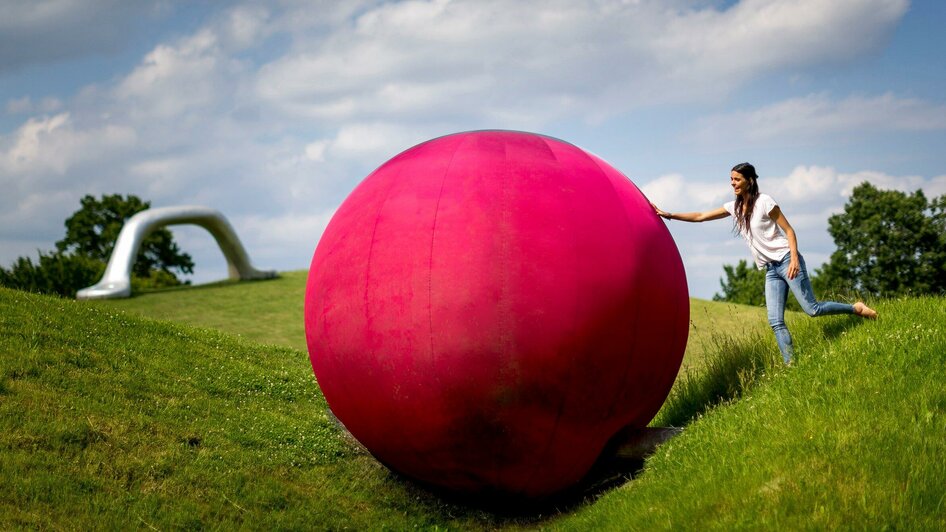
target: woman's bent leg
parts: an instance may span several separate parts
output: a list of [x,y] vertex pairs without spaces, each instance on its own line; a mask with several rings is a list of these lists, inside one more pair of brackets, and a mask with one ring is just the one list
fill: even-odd
[[[795,278],[787,281],[789,287],[804,312],[811,317],[835,314],[852,314],[856,312],[852,305],[830,301],[817,301],[814,294],[803,256],[799,256],[800,269]],[[785,279],[787,279],[788,260],[779,265],[780,272]]]
[[784,322],[784,312],[788,289],[788,285],[779,275],[776,268],[772,267],[766,272],[765,292],[766,304],[769,323],[775,334],[776,340],[785,363],[789,365],[793,356],[793,345],[791,336]]

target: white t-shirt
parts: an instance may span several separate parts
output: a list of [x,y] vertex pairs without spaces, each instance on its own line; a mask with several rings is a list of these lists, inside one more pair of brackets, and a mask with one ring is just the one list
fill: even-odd
[[[741,233],[748,245],[758,268],[762,270],[767,262],[780,261],[790,250],[788,241],[781,229],[769,215],[778,206],[774,199],[766,194],[760,193],[756,200],[750,220],[749,227],[750,231],[742,230]],[[729,201],[722,206],[725,210],[735,217],[735,201]]]

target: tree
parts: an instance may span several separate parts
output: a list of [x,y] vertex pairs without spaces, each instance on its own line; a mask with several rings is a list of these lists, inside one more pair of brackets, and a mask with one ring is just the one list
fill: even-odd
[[104,272],[105,262],[79,255],[66,254],[61,252],[44,253],[40,250],[38,262],[34,263],[29,257],[19,257],[8,270],[0,267],[0,285],[27,291],[49,294],[57,294],[74,298],[77,291],[96,282]]
[[921,190],[908,194],[899,191],[878,189],[866,182],[855,187],[843,213],[829,217],[829,230],[837,247],[830,260],[819,272],[828,286],[845,286],[870,295],[894,295],[930,293],[942,293],[946,288],[946,194],[929,202]]
[[[144,201],[134,195],[122,196],[118,194],[102,196],[100,200],[90,195],[84,196],[81,201],[82,208],[74,213],[65,221],[66,237],[55,244],[61,253],[72,253],[107,262],[122,227],[131,216],[150,207],[150,202]],[[174,270],[184,274],[193,273],[194,264],[190,255],[181,252],[170,231],[164,227],[150,233],[143,241],[133,267],[133,274],[141,278],[153,277],[156,269],[172,275],[177,280]]]
[[[81,199],[81,208],[65,221],[66,237],[56,243],[57,250],[49,253],[39,252],[39,260],[34,263],[30,258],[19,257],[8,271],[0,266],[0,285],[23,290],[73,297],[79,289],[92,285],[101,277],[122,226],[134,214],[150,207],[150,203],[132,195],[122,195],[104,195],[98,200],[88,194]],[[133,267],[131,280],[134,291],[149,287],[175,286],[181,283],[173,270],[183,273],[192,273],[194,264],[190,256],[180,251],[169,230],[163,228],[153,232],[145,238]]]
[[753,264],[751,268],[746,260],[740,260],[736,266],[728,265],[723,266],[725,277],[720,279],[722,294],[717,293],[713,297],[713,301],[724,301],[755,306],[765,306],[764,288],[765,278],[765,271],[757,269]]

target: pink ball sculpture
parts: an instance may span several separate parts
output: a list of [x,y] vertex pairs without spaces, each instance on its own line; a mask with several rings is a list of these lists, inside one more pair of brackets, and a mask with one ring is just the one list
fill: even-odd
[[671,236],[644,196],[628,178],[597,157],[569,143],[542,135],[508,131],[475,131],[440,137],[406,150],[370,174],[339,207],[320,240],[311,263],[305,298],[305,328],[311,363],[329,407],[355,438],[386,466],[425,483],[469,493],[513,494],[531,498],[544,497],[577,483],[588,472],[611,437],[625,427],[645,427],[665,400],[680,366],[688,335],[689,305],[684,268]]

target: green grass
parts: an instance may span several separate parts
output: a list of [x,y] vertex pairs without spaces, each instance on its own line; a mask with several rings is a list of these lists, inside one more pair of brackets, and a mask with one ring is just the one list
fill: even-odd
[[753,332],[740,337],[735,337],[719,334],[713,337],[704,357],[696,364],[682,368],[666,401],[651,424],[660,427],[681,427],[716,405],[738,399],[768,373],[776,373],[783,369],[782,359],[772,347],[772,336]]
[[766,318],[766,313],[764,307],[757,307],[696,299],[690,299],[690,325],[688,343],[683,363],[683,371],[689,369],[699,372],[707,359],[707,354],[717,352],[720,348],[719,341],[728,338],[741,338],[748,335],[757,336],[771,334]]
[[77,529],[176,528],[405,528],[434,525],[464,527],[493,523],[493,516],[472,510],[451,516],[454,507],[394,476],[345,438],[328,415],[306,355],[290,348],[256,344],[227,334],[143,318],[102,307],[0,288],[0,528],[73,528]]
[[[946,473],[946,299],[912,299],[879,303],[882,319],[872,323],[850,317],[790,318],[798,355],[795,367],[782,367],[762,309],[693,300],[688,366],[655,423],[686,426],[681,434],[658,449],[633,479],[600,493],[511,514],[444,499],[390,473],[346,438],[328,417],[305,353],[301,313],[305,274],[297,271],[274,281],[224,284],[147,294],[124,301],[81,303],[0,289],[0,528],[422,528],[664,529],[669,528],[872,528],[946,529],[943,480]],[[140,317],[137,312],[198,325],[203,329]]]
[[[946,530],[946,367],[946,301],[942,298],[921,298],[878,304],[883,319],[869,323],[848,317],[796,318],[792,324],[799,353],[796,367],[760,371],[738,399],[708,411],[687,426],[683,434],[662,447],[648,460],[641,476],[555,523],[553,528],[570,529],[801,529],[875,529]],[[750,338],[741,345],[729,344],[748,360],[757,360],[757,341]]]
[[156,319],[169,320],[190,325],[215,329],[234,334],[259,343],[288,346],[302,351],[306,351],[303,315],[306,271],[283,272],[276,279],[248,282],[225,282],[134,294],[131,298],[110,300],[90,301],[92,305],[133,312]]

